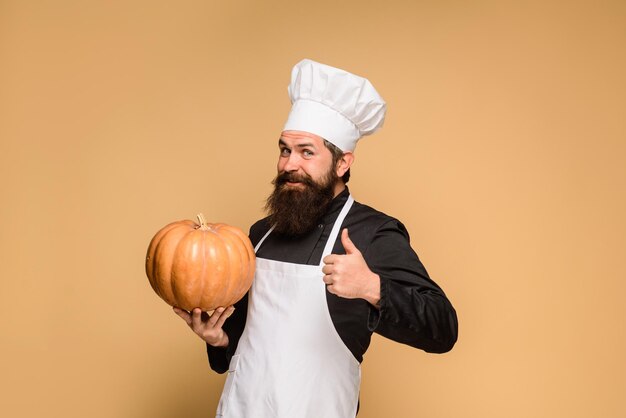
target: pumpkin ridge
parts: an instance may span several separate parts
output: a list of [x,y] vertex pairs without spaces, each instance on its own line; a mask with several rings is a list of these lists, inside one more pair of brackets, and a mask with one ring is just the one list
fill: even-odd
[[179,244],[183,255],[175,259],[173,265],[177,266],[176,270],[177,276],[173,282],[176,290],[178,293],[179,301],[187,306],[189,311],[196,307],[200,307],[200,294],[197,292],[204,283],[203,277],[199,273],[199,261],[203,260],[206,256],[202,250],[204,230],[196,229],[194,224],[194,229],[184,236]]
[[245,268],[245,275],[242,276],[246,279],[242,280],[241,287],[246,289],[242,291],[240,290],[242,297],[250,286],[254,277],[255,264],[256,254],[255,254],[248,237],[244,235],[241,231],[227,225],[225,229],[235,236],[240,244],[239,248],[245,251],[245,255],[242,253],[242,260],[246,261],[243,265]]
[[199,296],[204,307],[208,310],[213,310],[218,306],[216,300],[218,297],[218,292],[219,288],[218,284],[222,280],[221,278],[219,269],[216,269],[216,261],[214,261],[220,257],[215,247],[216,236],[213,230],[213,225],[208,223],[208,228],[202,232],[203,245],[205,245],[203,262],[206,267],[206,270],[203,276],[203,286]]
[[237,277],[241,277],[241,271],[233,271],[233,267],[239,266],[239,270],[241,269],[241,263],[242,261],[238,256],[236,260],[234,256],[237,252],[237,251],[230,238],[222,233],[224,245],[230,261],[229,266],[230,271],[231,279],[228,284],[228,290],[226,294],[231,296],[227,298],[225,296],[225,305],[231,305],[236,301],[232,299],[234,299],[237,295],[238,288],[237,284],[240,280],[234,280],[233,276]]
[[[239,265],[239,269],[238,274],[241,279],[236,283],[231,284],[230,289],[232,296],[232,300],[231,304],[240,299],[245,293],[251,283],[249,279],[249,269],[248,265],[250,260],[247,256],[247,247],[245,243],[233,228],[224,225],[221,229],[222,234],[229,237],[229,241],[233,242],[229,247],[232,251],[230,255],[237,258],[237,262],[233,264]],[[242,250],[246,252],[246,257],[242,252]]]
[[203,295],[204,289],[206,285],[206,281],[204,279],[206,272],[206,257],[204,256],[205,252],[205,246],[206,244],[204,238],[200,239],[199,247],[200,246],[199,250],[201,262],[199,278],[200,287],[197,300],[197,307],[204,306],[204,300]]
[[227,305],[228,300],[227,295],[230,294],[233,281],[231,265],[232,263],[230,256],[229,246],[226,241],[224,236],[214,231],[214,236],[218,244],[216,247],[219,247],[222,257],[229,261],[223,264],[223,274],[225,285],[221,287],[221,291],[218,296],[215,297],[215,301],[216,307],[221,306]]
[[157,282],[164,300],[169,303],[178,307],[179,301],[175,293],[173,284],[175,280],[172,276],[176,275],[174,270],[173,261],[176,255],[181,238],[187,233],[187,225],[178,224],[173,228],[169,229],[164,235],[157,246],[156,256],[161,260],[157,266],[158,271],[156,272]]
[[155,270],[158,267],[157,262],[156,253],[158,248],[168,231],[176,227],[178,223],[177,222],[173,222],[160,229],[150,242],[146,256],[146,274],[148,275],[150,284],[153,289],[159,297],[162,297],[162,293],[158,285],[157,280],[153,279]]

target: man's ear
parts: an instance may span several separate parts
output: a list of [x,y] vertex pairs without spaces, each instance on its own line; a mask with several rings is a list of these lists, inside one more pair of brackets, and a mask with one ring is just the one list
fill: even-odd
[[351,152],[345,152],[342,157],[338,162],[337,164],[336,171],[338,177],[342,177],[348,170],[350,168],[354,161],[354,154]]

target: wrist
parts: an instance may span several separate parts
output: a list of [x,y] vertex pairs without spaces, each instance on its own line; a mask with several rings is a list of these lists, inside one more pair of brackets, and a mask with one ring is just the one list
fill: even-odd
[[211,341],[205,340],[208,344],[214,347],[219,348],[227,348],[229,344],[229,340],[228,335],[224,332],[222,332],[222,337],[215,341]]
[[366,295],[365,300],[378,309],[380,306],[380,276],[372,272],[372,276],[369,281],[371,285],[369,286],[368,291]]

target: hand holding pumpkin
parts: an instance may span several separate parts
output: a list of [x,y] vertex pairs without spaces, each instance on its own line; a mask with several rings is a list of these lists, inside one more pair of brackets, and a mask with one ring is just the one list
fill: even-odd
[[196,334],[208,344],[217,347],[227,347],[229,342],[227,334],[223,331],[222,326],[226,320],[235,310],[234,306],[225,307],[219,307],[211,314],[203,311],[199,308],[194,308],[191,313],[177,307],[173,308],[174,312],[179,315]]

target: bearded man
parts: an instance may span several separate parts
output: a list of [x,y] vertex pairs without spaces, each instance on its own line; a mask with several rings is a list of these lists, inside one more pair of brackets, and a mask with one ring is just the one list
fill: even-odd
[[255,279],[249,293],[234,306],[219,308],[210,316],[196,308],[191,313],[174,309],[206,343],[210,365],[216,372],[228,374],[217,411],[217,417],[352,418],[358,412],[361,363],[373,332],[401,343],[434,353],[448,352],[456,342],[458,324],[455,310],[439,286],[432,281],[409,243],[409,235],[400,221],[353,200],[347,187],[357,141],[381,127],[387,106],[368,80],[345,71],[304,59],[293,68],[289,92],[293,106],[287,122],[278,142],[279,154],[274,190],[267,200],[268,216],[251,226],[250,237],[257,255]]

